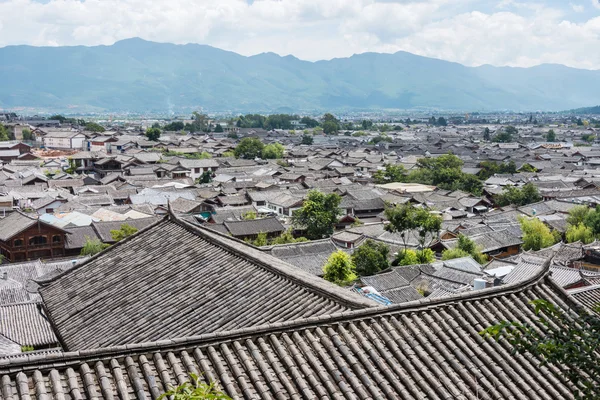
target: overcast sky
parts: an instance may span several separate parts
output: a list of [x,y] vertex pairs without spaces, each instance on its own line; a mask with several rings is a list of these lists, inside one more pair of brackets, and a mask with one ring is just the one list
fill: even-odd
[[517,66],[528,66],[544,63],[558,63],[581,68],[600,69],[600,0],[556,0],[536,1],[500,0],[496,1],[466,0],[159,0],[0,0],[0,45],[27,44],[39,46],[111,44],[121,39],[136,37],[162,42],[207,44],[246,55],[269,52],[285,55],[291,54],[304,60],[318,60],[349,56],[355,53],[408,51],[416,54],[449,60],[472,66],[485,64]]

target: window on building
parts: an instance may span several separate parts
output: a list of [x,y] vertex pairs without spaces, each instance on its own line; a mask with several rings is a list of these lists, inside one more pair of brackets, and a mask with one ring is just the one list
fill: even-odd
[[47,242],[47,237],[45,236],[34,236],[29,239],[29,245],[37,245],[46,244]]
[[61,235],[54,235],[52,238],[52,242],[55,243],[59,243],[63,240],[62,239]]
[[21,238],[17,239],[14,239],[13,244],[15,247],[19,247],[24,245],[24,240]]

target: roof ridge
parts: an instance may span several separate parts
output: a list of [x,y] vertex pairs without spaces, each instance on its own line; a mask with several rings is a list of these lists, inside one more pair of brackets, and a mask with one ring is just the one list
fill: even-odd
[[387,314],[425,311],[439,305],[452,305],[459,301],[465,301],[504,295],[516,292],[534,285],[545,280],[556,290],[569,299],[574,299],[552,279],[548,271],[550,259],[546,261],[545,268],[527,280],[482,290],[462,292],[449,296],[431,299],[423,299],[390,306],[382,306],[343,312],[330,315],[320,316],[233,330],[225,332],[217,332],[201,335],[149,342],[67,352],[41,356],[32,354],[25,359],[0,359],[0,373],[9,373],[13,374],[18,371],[32,370],[44,368],[50,369],[55,367],[54,363],[59,363],[63,366],[79,363],[87,359],[96,361],[116,355],[123,357],[127,354],[147,354],[154,351],[171,351],[189,346],[200,346],[217,342],[228,342],[261,334],[271,334],[286,330],[307,328],[324,322],[335,323],[355,318],[365,318]]
[[[295,283],[299,284],[307,289],[319,295],[353,307],[369,307],[375,304],[365,298],[364,301],[357,301],[361,298],[334,285],[306,273],[302,270],[284,261],[259,250],[254,246],[249,246],[244,242],[230,238],[221,233],[198,226],[193,225],[188,222],[178,218],[174,214],[170,214],[171,220],[191,232],[209,241],[214,242],[229,251],[239,256],[241,254],[248,259],[262,267]],[[244,246],[243,250],[234,246],[233,243],[238,243]],[[265,262],[265,258],[271,258],[273,263]],[[251,254],[256,251],[261,254]]]

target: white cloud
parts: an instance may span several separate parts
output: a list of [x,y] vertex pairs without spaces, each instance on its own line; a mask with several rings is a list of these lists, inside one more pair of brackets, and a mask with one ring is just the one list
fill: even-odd
[[583,5],[579,4],[577,4],[569,3],[573,11],[580,13],[585,11],[585,7]]
[[592,4],[593,5],[597,8],[600,9],[600,0],[591,0]]
[[[43,3],[32,0],[0,0],[0,46],[12,44],[55,45],[108,45],[125,38],[140,37],[149,40],[178,43],[203,43],[249,55],[270,51],[283,55],[292,54],[302,59],[313,60],[347,56],[367,51],[392,52],[403,50],[471,65],[485,64],[527,66],[545,62],[552,62],[587,68],[600,68],[600,54],[594,50],[600,48],[600,16],[581,22],[570,22],[564,16],[581,6],[565,3],[565,9],[550,8],[538,2],[506,0],[493,4],[475,0],[256,0],[250,4],[245,0],[47,0]],[[592,0],[595,6],[600,8],[599,0]]]

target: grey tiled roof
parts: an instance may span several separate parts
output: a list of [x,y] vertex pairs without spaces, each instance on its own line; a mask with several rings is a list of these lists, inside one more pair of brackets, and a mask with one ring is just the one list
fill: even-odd
[[263,233],[276,233],[285,231],[285,228],[281,222],[275,217],[269,217],[271,218],[237,221],[224,221],[224,224],[230,233],[235,237],[242,236],[248,236]]
[[10,304],[0,306],[0,333],[11,340],[23,346],[28,345],[36,347],[57,346],[58,342],[50,324],[40,313],[38,309],[38,303],[34,302],[25,302],[27,303]]
[[541,365],[538,358],[514,353],[509,345],[480,337],[480,330],[501,320],[517,320],[537,327],[541,326],[530,301],[537,299],[550,300],[567,313],[576,303],[544,276],[537,276],[527,282],[514,285],[457,294],[446,298],[413,302],[390,307],[356,311],[325,319],[317,318],[211,335],[63,354],[31,355],[27,359],[3,360],[0,364],[3,397],[17,400],[35,398],[156,398],[167,389],[184,381],[190,372],[200,374],[204,380],[217,382],[233,398],[262,399],[284,398],[427,399],[572,399],[573,384],[557,369]]
[[17,211],[10,213],[7,217],[0,219],[0,240],[5,241],[10,240],[14,236],[19,233],[37,224],[38,221]]
[[271,255],[285,261],[290,264],[314,275],[321,276],[324,274],[323,267],[332,253],[339,249],[335,244],[328,239],[314,241],[302,242],[290,244],[272,246],[269,251]]
[[600,304],[600,285],[594,285],[576,289],[569,290],[569,294],[586,307],[591,311],[595,311],[595,310]]
[[45,283],[39,290],[48,313],[66,348],[72,350],[175,338],[291,320],[309,316],[320,316],[374,305],[371,301],[306,273],[245,244],[188,224],[171,216],[126,239],[92,258],[87,262]]
[[114,243],[114,241],[111,234],[111,230],[119,230],[121,226],[125,224],[140,230],[158,221],[158,217],[148,217],[150,218],[130,219],[122,221],[109,221],[93,222],[92,225],[101,241],[105,243]]

